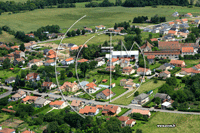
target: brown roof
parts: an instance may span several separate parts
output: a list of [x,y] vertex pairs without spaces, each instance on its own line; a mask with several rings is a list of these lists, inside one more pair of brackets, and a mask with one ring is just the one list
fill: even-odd
[[200,69],[200,64],[193,66],[196,67],[198,69]]
[[81,103],[83,101],[79,100],[72,100],[71,106],[73,106],[78,107]]
[[174,21],[179,22],[181,23],[181,20],[179,19],[178,19]]
[[86,59],[81,59],[77,61],[77,62],[81,63],[89,61]]
[[143,115],[148,115],[150,111],[148,110],[136,109],[134,109],[130,112],[133,113],[139,113]]
[[79,113],[83,114],[94,113],[97,111],[97,108],[92,106],[85,106],[84,109],[80,109]]
[[[115,62],[119,60],[120,59],[114,58],[113,57],[111,62]],[[109,61],[109,60],[108,59],[108,61]]]
[[129,125],[130,124],[134,121],[137,121],[133,119],[130,119],[125,123]]
[[155,55],[149,55],[148,54],[147,59],[154,59],[155,57]]
[[11,46],[12,49],[16,49],[14,48],[18,49],[20,47],[18,46]]
[[11,113],[9,112],[15,113],[16,111],[8,109],[3,108],[0,110],[7,112],[8,112]]
[[168,34],[176,34],[177,32],[178,31],[170,30],[169,29]]
[[107,66],[106,69],[106,71],[111,71],[109,70],[114,71],[115,66]]
[[25,102],[29,100],[34,100],[34,101],[39,97],[35,96],[27,96],[21,100]]
[[131,67],[124,67],[123,70],[123,72],[130,72],[134,69]]
[[182,68],[181,71],[185,71],[187,73],[200,73],[200,71],[198,71],[192,68]]
[[93,82],[87,84],[85,85],[89,88],[86,89],[90,89],[91,88],[96,90],[94,87],[98,86]]
[[128,119],[129,121],[129,117],[125,116],[120,116],[118,119],[123,122],[127,121]]
[[173,22],[169,22],[170,25],[173,25],[175,23]]
[[154,41],[158,41],[158,39],[156,38],[151,38],[153,39],[149,39],[153,42]]
[[168,71],[162,71],[164,72],[160,72],[163,73],[170,74],[170,72]]
[[1,46],[0,44],[0,48],[4,48],[8,50],[10,50],[10,48],[4,44],[2,44]]
[[180,53],[180,51],[153,51],[151,52],[144,52],[144,55],[148,56],[149,55],[170,55],[168,54],[173,55],[179,55]]
[[170,64],[174,64],[181,65],[186,62],[182,61],[183,60],[172,60],[171,59]]
[[184,22],[188,21],[188,19],[186,18],[181,20]]
[[170,41],[168,42],[159,42],[158,44],[158,48],[162,50],[163,49],[167,49],[172,50],[170,49],[175,50],[180,50],[181,48],[181,46],[179,42],[177,41]]
[[[110,89],[106,89],[101,92],[107,97],[110,96]],[[113,94],[112,90],[111,93],[112,94]]]
[[193,52],[194,52],[194,48],[192,47],[182,47],[182,52],[188,52],[186,53]]
[[14,53],[17,54],[19,54],[23,51],[16,50]]
[[[110,105],[104,105],[103,107],[105,112],[107,110],[108,111],[112,111],[110,112],[116,113],[116,112],[118,108],[118,106]],[[102,111],[102,113],[103,113],[103,112]]]
[[[27,75],[26,80],[35,79],[37,78],[38,74],[36,73],[30,73],[28,74]],[[33,78],[32,79],[32,77],[33,77]]]
[[34,63],[42,61],[43,60],[38,59],[34,59],[29,61],[30,63]]
[[61,106],[64,102],[65,101],[55,101],[53,102],[52,102],[48,105],[57,105]]
[[52,59],[48,60],[44,63],[51,63],[56,62]]
[[44,87],[48,87],[52,85],[54,83],[52,82],[43,82],[42,86]]
[[72,83],[67,81],[59,88],[62,89],[63,89],[67,87],[71,88],[75,87],[73,86],[78,84],[75,82]]
[[80,48],[77,46],[75,47],[71,47],[71,50],[78,50]]
[[140,67],[137,69],[137,72],[147,72],[149,70],[151,69],[145,68],[147,69]]
[[14,129],[7,128],[3,128],[5,129],[0,130],[1,133],[11,133],[15,131]]
[[25,130],[27,131],[21,132],[24,133],[34,133],[36,132]]
[[24,58],[16,58],[16,59],[18,62],[23,61],[24,61]]
[[73,60],[73,58],[69,58],[65,60],[67,62]]
[[147,47],[149,47],[151,50],[151,47],[153,47],[147,40],[146,42],[142,47],[141,45],[141,49],[143,49]]
[[190,13],[186,13],[191,16],[193,14]]

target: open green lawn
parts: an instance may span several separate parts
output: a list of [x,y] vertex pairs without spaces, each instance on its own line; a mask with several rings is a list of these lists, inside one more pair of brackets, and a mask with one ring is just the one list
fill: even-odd
[[159,67],[163,64],[157,62],[153,65],[150,65],[149,67],[151,70]]
[[[154,89],[159,87],[165,83],[165,81],[158,81],[158,83],[154,83],[153,80],[150,81],[146,83],[143,83],[139,89],[138,88],[139,93],[142,93],[146,91],[154,90]],[[126,98],[134,92],[135,91],[132,91],[128,93],[127,94],[119,98],[112,102],[114,104],[127,105],[131,103],[131,102],[134,98],[134,96],[130,96],[129,98]]]
[[48,111],[52,109],[51,107],[50,107],[38,113],[40,114],[44,114],[45,115]]
[[75,25],[74,28],[83,28],[83,26],[90,27],[94,28],[94,26],[99,25],[104,25],[107,27],[113,27],[114,23],[117,23],[131,20],[132,21],[134,17],[143,15],[150,17],[151,17],[157,14],[161,16],[165,16],[167,20],[167,21],[177,19],[171,16],[171,14],[176,11],[178,10],[179,14],[184,14],[189,12],[195,15],[199,15],[200,13],[200,8],[197,7],[191,8],[176,6],[158,6],[158,8],[146,7],[124,8],[126,7],[108,7],[86,8],[61,8],[43,9],[39,9],[32,11],[27,11],[23,13],[12,14],[10,15],[7,13],[3,13],[0,17],[0,26],[7,25],[12,29],[14,30],[18,30],[27,32],[34,31],[42,26],[57,24],[62,28],[68,28],[78,19],[84,15],[88,16],[82,20]]
[[4,79],[6,79],[10,77],[15,77],[16,75],[16,73],[11,72],[13,71],[7,70],[1,70],[0,73],[0,77]]
[[10,34],[4,31],[3,30],[1,35],[0,33],[0,42],[9,43],[10,42],[15,43],[13,42],[20,44],[18,43],[22,43],[22,42],[14,37],[14,35],[10,35]]
[[[110,37],[109,36],[104,34],[100,35],[94,34],[87,34],[89,35],[84,35],[73,37],[63,39],[62,43],[73,43],[77,45],[82,45],[89,39],[94,36],[96,36],[88,42],[87,45],[90,44],[99,44],[97,45],[104,43],[102,42],[109,41],[110,39]],[[120,39],[122,40],[125,38],[122,36],[112,36],[113,43],[116,44]],[[56,40],[58,41],[53,41],[54,43],[59,44],[60,42],[60,40]]]
[[122,116],[124,114],[131,109],[121,108],[121,112],[117,115],[120,116]]
[[[184,114],[166,113],[158,112],[150,121],[145,124],[139,127],[139,129],[142,129],[142,132],[146,133],[150,132],[157,133],[191,133],[195,133],[200,132],[199,123],[200,125],[200,115],[190,115]],[[157,124],[176,124],[176,127],[174,128],[157,128]]]
[[188,65],[185,67],[189,68],[195,65],[199,64],[200,60],[184,60],[186,65]]
[[5,113],[0,113],[0,121],[3,121],[9,118],[9,117],[10,116]]

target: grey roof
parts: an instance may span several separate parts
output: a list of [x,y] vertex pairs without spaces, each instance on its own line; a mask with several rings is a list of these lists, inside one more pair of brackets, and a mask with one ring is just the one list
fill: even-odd
[[69,43],[68,46],[68,47],[72,47],[76,44]]
[[44,51],[44,54],[48,53],[50,49],[44,49],[43,53]]
[[177,28],[171,28],[170,30],[176,31]]
[[90,83],[87,81],[83,81],[79,83],[82,87],[86,86],[86,84]]
[[195,20],[195,22],[199,22],[200,20]]
[[168,63],[165,63],[164,66],[168,67],[168,66],[172,67],[174,66]]
[[46,101],[46,99],[39,97],[39,99],[38,97],[34,103],[37,104],[44,104]]
[[155,25],[155,27],[161,27],[161,25]]
[[135,96],[135,100],[142,100],[148,97],[148,94],[142,93],[136,97]]
[[188,30],[184,28],[179,30],[180,32],[184,32],[188,31]]
[[189,25],[185,23],[184,24],[180,24],[180,27],[189,27]]
[[12,81],[16,79],[16,77],[11,77],[5,80],[6,81]]
[[168,94],[162,93],[159,93],[155,94],[154,98],[159,97],[159,98],[164,100],[165,99],[167,98]]

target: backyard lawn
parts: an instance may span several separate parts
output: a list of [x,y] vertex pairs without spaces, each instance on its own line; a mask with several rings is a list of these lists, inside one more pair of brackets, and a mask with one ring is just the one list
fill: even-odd
[[16,42],[18,44],[22,43],[22,42],[14,37],[14,35],[10,35],[10,34],[4,31],[2,31],[2,35],[1,33],[0,38],[1,42],[7,43],[12,42],[12,43]]
[[[200,126],[199,128],[200,120],[200,115],[190,115],[184,114],[168,113],[158,112],[150,121],[138,128],[143,130],[142,131],[142,132],[147,133],[147,132],[160,133],[193,133],[200,132]],[[157,124],[176,124],[176,127],[174,128],[157,128]]]
[[187,65],[186,68],[189,68],[194,66],[195,65],[199,64],[200,60],[184,60],[186,65]]
[[[158,81],[158,83],[154,83],[154,81],[152,80],[148,81],[150,82],[143,83],[139,89],[138,88],[139,93],[145,93],[143,92],[153,90],[161,86],[166,82],[164,81]],[[123,96],[119,98],[112,102],[114,104],[127,105],[131,103],[131,102],[134,98],[133,94],[132,96],[130,96],[134,91],[132,91]],[[129,96],[131,97],[127,98]]]

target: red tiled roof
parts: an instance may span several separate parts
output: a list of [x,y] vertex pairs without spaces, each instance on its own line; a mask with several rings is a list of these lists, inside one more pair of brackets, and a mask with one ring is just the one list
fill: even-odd
[[137,69],[137,72],[144,72],[145,71],[146,72],[150,70],[151,69],[145,68],[147,69],[140,67]]
[[[85,43],[84,47],[87,48],[88,47]],[[82,47],[84,45],[79,45],[79,47]]]
[[8,112],[11,113],[9,112],[15,113],[16,111],[8,109],[3,108],[0,110],[7,112]]
[[65,60],[66,62],[74,60],[72,59],[74,58],[69,58]]
[[149,55],[170,55],[168,54],[173,55],[179,55],[180,53],[180,51],[153,51],[151,52],[144,52],[144,55],[148,56]]
[[78,107],[81,103],[83,101],[79,100],[72,100],[71,106]]
[[34,133],[36,132],[25,130],[27,131],[21,132],[24,133]]
[[153,42],[154,41],[158,41],[158,39],[156,38],[151,38],[153,39],[149,39]]
[[39,97],[35,96],[27,96],[21,100],[25,102],[29,100],[34,100],[34,101]]
[[42,61],[43,60],[36,59],[31,60],[28,62],[33,63],[34,63]]
[[186,13],[191,16],[193,14],[190,13]]
[[43,82],[42,86],[44,87],[48,87],[52,85],[50,84],[53,84],[53,82]]
[[71,50],[78,50],[80,48],[77,46],[75,47],[71,47]]
[[186,19],[182,19],[183,22],[185,22],[189,20],[185,18]]
[[[118,58],[112,58],[112,62],[115,62],[119,60]],[[109,61],[109,60],[108,59],[108,61]]]
[[133,119],[131,119],[126,122],[127,125],[132,124],[133,121],[137,121]]
[[18,46],[11,46],[12,49],[16,49],[14,48],[18,49],[20,47]]
[[56,62],[52,59],[48,60],[44,63],[51,63]]
[[96,90],[94,87],[98,86],[93,82],[87,84],[85,85],[89,88],[86,89],[90,89],[91,88]]
[[192,47],[182,47],[182,52],[188,52],[186,53],[193,52],[194,52],[194,48]]
[[107,66],[106,69],[106,71],[111,71],[109,70],[114,71],[115,66]]
[[78,84],[75,82],[72,83],[67,81],[59,88],[61,89],[65,89],[67,87],[72,88],[76,85]]
[[[37,78],[38,74],[36,73],[30,73],[28,74],[27,75],[26,80],[35,79]],[[33,78],[32,79],[32,77],[33,77]]]
[[141,45],[141,49],[143,49],[147,47],[149,47],[151,50],[151,47],[154,47],[147,41],[142,47]]
[[[169,49],[172,50],[170,49],[176,50],[180,50],[181,46],[181,44],[177,41],[170,41],[168,42],[159,42],[158,44],[158,48],[161,49]],[[162,52],[162,51],[161,50],[161,52]]]
[[15,131],[14,129],[6,128],[5,128],[0,131],[2,133],[11,133]]
[[181,22],[181,20],[177,19],[178,20],[174,20],[177,22]]
[[65,101],[55,101],[53,102],[52,102],[48,105],[57,105],[61,106],[64,102]]
[[89,61],[86,59],[81,59],[77,61],[77,62],[81,63]]
[[125,116],[120,116],[118,119],[123,122],[127,121],[128,119],[129,121],[129,117]]
[[170,25],[173,25],[175,23],[173,22],[169,22]]
[[182,61],[183,60],[172,60],[171,59],[170,64],[174,64],[181,65],[186,62]]
[[143,115],[148,115],[150,111],[148,110],[136,109],[134,109],[130,112],[133,113],[139,113]]
[[155,55],[149,55],[148,54],[147,59],[154,59],[155,57]]
[[[116,113],[116,112],[118,108],[118,106],[110,105],[105,105],[103,106],[104,110],[105,111],[110,111],[114,113]],[[108,112],[104,112],[106,113]],[[103,111],[102,112],[103,114]]]
[[200,71],[198,71],[192,68],[182,68],[181,71],[185,71],[187,73],[200,73]]
[[[110,96],[110,89],[106,89],[101,92],[107,97]],[[112,94],[113,94],[112,90],[111,93]]]
[[101,109],[103,109],[103,105],[96,105],[96,108]]
[[85,106],[84,109],[80,109],[79,112],[81,114],[95,113],[97,110],[97,108],[92,106]]
[[200,64],[193,66],[196,67],[198,69],[200,69]]
[[170,30],[169,29],[168,34],[176,34],[177,32],[178,31]]

